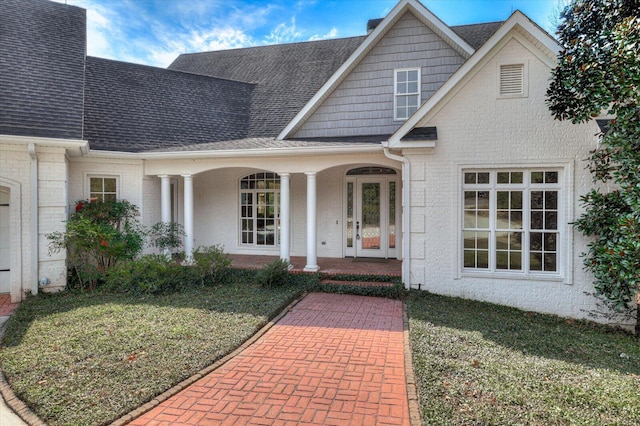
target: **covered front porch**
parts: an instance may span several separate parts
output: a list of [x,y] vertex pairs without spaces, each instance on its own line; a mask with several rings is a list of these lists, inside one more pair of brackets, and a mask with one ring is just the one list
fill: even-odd
[[409,198],[403,193],[401,161],[384,155],[381,145],[298,148],[294,150],[245,151],[226,156],[218,152],[200,156],[196,153],[189,153],[193,158],[173,158],[169,161],[153,159],[145,162],[145,173],[154,184],[156,204],[146,210],[160,211],[159,220],[163,222],[177,221],[183,224],[185,233],[185,251],[188,257],[199,246],[220,245],[235,258],[235,267],[260,267],[278,258],[290,261],[295,271],[368,275],[408,276],[403,267],[403,225],[405,218],[401,200]]

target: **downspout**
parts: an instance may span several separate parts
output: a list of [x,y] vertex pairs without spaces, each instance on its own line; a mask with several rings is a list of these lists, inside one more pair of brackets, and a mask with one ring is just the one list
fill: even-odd
[[389,146],[388,142],[382,142],[384,155],[388,158],[403,163],[402,172],[402,195],[401,199],[402,211],[402,279],[406,288],[410,290],[410,277],[411,271],[410,258],[410,235],[411,231],[410,208],[411,204],[410,193],[410,162],[406,157],[393,154],[389,151]]
[[34,296],[38,294],[38,274],[39,246],[38,241],[39,233],[38,182],[38,160],[36,150],[36,146],[33,142],[28,145],[29,155],[31,159],[30,164],[30,185],[31,203],[30,210],[31,216],[30,225],[31,247],[30,271],[31,281],[31,292]]

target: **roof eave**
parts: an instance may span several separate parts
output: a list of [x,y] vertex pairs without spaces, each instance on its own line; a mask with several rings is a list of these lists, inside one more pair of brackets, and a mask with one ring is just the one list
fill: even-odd
[[351,146],[343,145],[339,146],[333,145],[322,147],[317,146],[306,148],[297,147],[277,148],[244,149],[222,150],[182,151],[167,151],[139,152],[135,153],[114,151],[94,150],[90,150],[86,157],[93,158],[113,158],[147,160],[215,158],[254,157],[316,155],[373,153],[382,151],[382,145],[378,143],[373,144],[359,144]]

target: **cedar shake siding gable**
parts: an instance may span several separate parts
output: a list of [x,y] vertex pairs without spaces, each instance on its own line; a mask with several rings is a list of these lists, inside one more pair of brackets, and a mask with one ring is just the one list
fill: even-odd
[[249,120],[249,109],[254,85],[246,83],[172,71],[165,69],[91,57],[87,57],[86,73],[85,136],[93,150],[136,152],[239,139],[247,137],[246,124]]
[[420,104],[427,100],[466,60],[447,43],[410,12],[406,12],[388,32],[302,125],[292,138],[309,138],[373,134],[392,134],[403,122],[394,120],[394,69],[421,68],[421,95]]
[[84,9],[72,6],[40,0],[1,0],[0,12],[0,134],[9,135],[72,139],[83,139],[83,98],[86,32],[86,15]]

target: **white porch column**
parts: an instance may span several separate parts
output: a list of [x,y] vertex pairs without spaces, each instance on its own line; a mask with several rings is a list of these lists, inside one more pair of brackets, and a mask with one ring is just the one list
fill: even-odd
[[307,179],[307,261],[303,271],[313,272],[317,272],[319,269],[317,262],[316,238],[317,240],[317,222],[316,218],[317,212],[316,177],[316,172],[305,172]]
[[[171,201],[170,180],[169,175],[157,175],[161,180],[161,222],[168,224],[171,220]],[[172,254],[169,249],[164,249],[164,255],[168,257]]]
[[280,253],[280,258],[289,262],[290,260],[290,173],[280,173]]
[[169,175],[157,175],[161,180],[161,222],[165,223],[169,223],[171,220],[171,196],[170,179]]
[[185,263],[189,264],[193,262],[194,227],[193,195],[193,178],[191,174],[183,175],[182,176],[184,180],[184,226],[185,240],[184,244],[185,252]]

